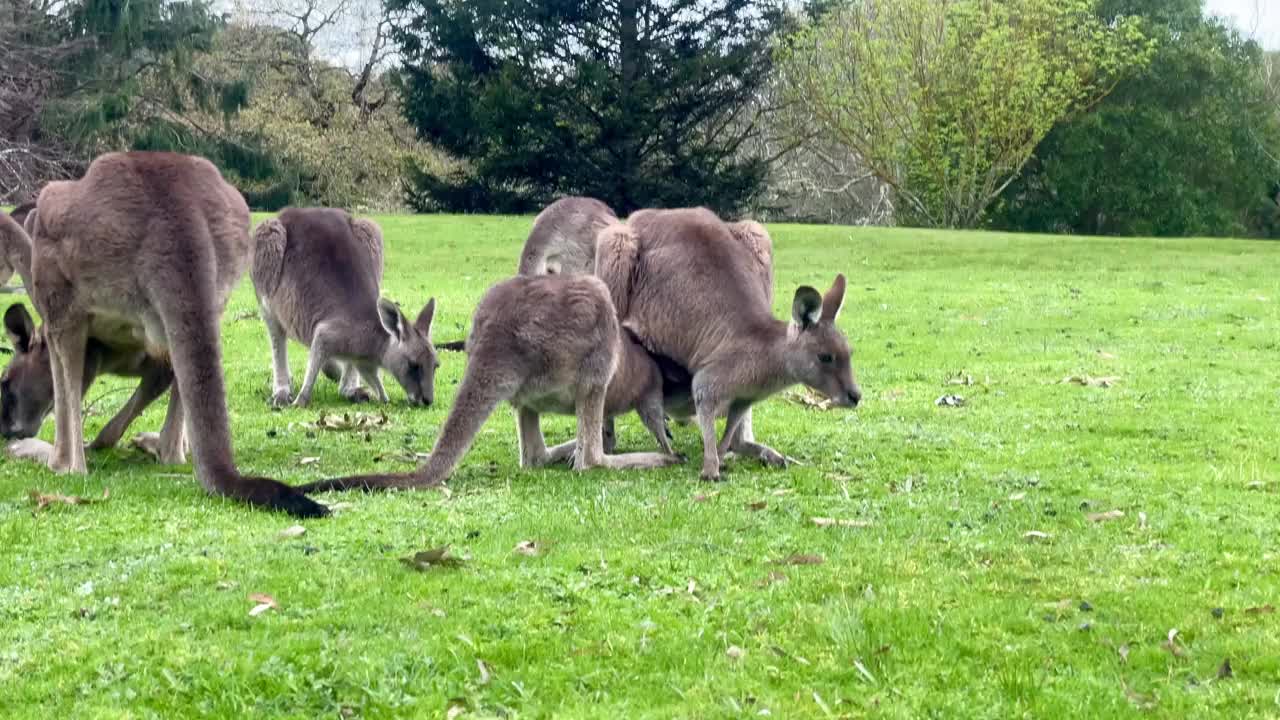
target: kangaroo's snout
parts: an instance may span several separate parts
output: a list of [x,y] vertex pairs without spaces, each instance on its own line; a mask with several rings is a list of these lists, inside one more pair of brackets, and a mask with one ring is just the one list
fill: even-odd
[[860,403],[862,396],[860,389],[855,388],[847,392],[846,399],[847,405],[852,408],[856,408]]

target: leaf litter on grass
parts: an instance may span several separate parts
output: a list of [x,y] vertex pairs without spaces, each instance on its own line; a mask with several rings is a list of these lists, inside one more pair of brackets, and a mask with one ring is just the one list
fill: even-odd
[[345,412],[341,414],[326,412],[322,412],[314,423],[303,423],[302,427],[309,430],[316,430],[342,432],[381,430],[391,425],[390,419],[385,412],[381,411],[377,413],[358,412],[354,413]]
[[104,488],[102,498],[86,498],[55,493],[44,493],[34,489],[29,491],[29,496],[36,506],[33,512],[38,512],[52,505],[61,504],[73,506],[78,505],[84,505],[104,502],[109,499],[109,488]]
[[440,547],[416,553],[412,556],[400,558],[400,562],[419,572],[425,572],[434,568],[451,567],[459,567],[464,564],[464,559],[449,554],[450,545],[445,545]]
[[255,617],[264,613],[270,610],[277,609],[279,606],[277,602],[271,595],[260,593],[249,594],[248,599],[256,604],[249,611],[249,616]]

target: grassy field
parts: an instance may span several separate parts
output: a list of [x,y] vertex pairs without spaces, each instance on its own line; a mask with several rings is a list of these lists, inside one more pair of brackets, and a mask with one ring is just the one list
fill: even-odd
[[[1280,373],[1280,243],[1118,240],[775,226],[779,317],[801,282],[826,288],[837,270],[851,278],[843,316],[867,402],[855,412],[813,409],[793,393],[756,406],[756,435],[801,463],[783,471],[732,458],[723,484],[700,484],[697,463],[655,472],[520,471],[511,412],[495,414],[451,482],[452,493],[322,496],[340,509],[299,536],[281,537],[293,521],[205,496],[185,468],[166,468],[127,448],[89,456],[89,477],[63,477],[8,459],[0,467],[0,718],[329,717],[711,718],[740,716],[917,718],[1280,717]],[[298,483],[355,470],[412,468],[411,453],[429,450],[462,375],[464,356],[443,353],[435,407],[410,410],[390,379],[389,424],[364,432],[309,430],[320,414],[352,411],[322,379],[313,410],[269,411],[269,347],[246,279],[226,310],[224,343],[237,454],[243,468]],[[432,294],[440,301],[436,340],[460,339],[482,291],[513,270],[529,218],[386,217],[388,295],[415,311]],[[90,390],[88,430],[94,433],[126,398],[131,383],[111,379]],[[416,572],[399,558],[448,544],[462,564]],[[103,503],[35,509],[30,490],[100,498]],[[633,415],[619,422],[620,448],[648,450],[653,442]],[[693,458],[701,452],[694,428],[676,426],[676,444]],[[570,418],[543,423],[551,442],[572,434]],[[135,423],[134,431],[159,429],[163,401]],[[259,592],[279,606],[251,616]],[[291,347],[296,386],[306,351]],[[943,395],[963,396],[962,408],[934,404]],[[853,522],[819,527],[814,517]]]

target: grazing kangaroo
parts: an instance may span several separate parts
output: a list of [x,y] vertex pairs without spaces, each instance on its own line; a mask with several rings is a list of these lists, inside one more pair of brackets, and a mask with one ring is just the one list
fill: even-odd
[[184,412],[198,480],[209,492],[303,517],[326,516],[328,510],[287,485],[274,480],[241,475],[234,462],[221,360],[219,321],[232,288],[245,271],[250,260],[249,211],[243,198],[206,159],[167,153],[109,153],[96,159],[81,180],[49,183],[41,192],[33,226],[32,298],[44,320],[54,387],[55,441],[48,465],[57,472],[86,473],[81,410],[89,338],[112,347],[143,348],[153,359],[169,358]]
[[[25,306],[15,303],[9,307],[4,316],[6,331],[14,347],[14,356],[0,378],[0,436],[15,441],[8,446],[13,456],[48,463],[53,447],[35,438],[44,420],[54,408],[54,389],[49,346],[41,329],[37,329]],[[131,397],[88,446],[89,451],[115,447],[134,420],[170,387],[174,374],[168,363],[151,357],[143,350],[127,350],[106,345],[90,337],[84,349],[83,394],[100,374],[140,378],[140,383]],[[186,463],[183,412],[178,393],[171,393],[168,412],[160,433],[141,433],[135,436],[134,443],[167,464]]]
[[382,234],[375,223],[355,219],[341,209],[288,209],[259,225],[253,234],[255,245],[252,278],[273,353],[274,407],[288,405],[291,381],[287,357],[287,338],[297,340],[310,348],[307,371],[294,406],[308,406],[318,374],[339,375],[341,396],[354,401],[369,399],[358,384],[361,377],[382,403],[389,399],[378,375],[379,366],[389,371],[404,389],[410,404],[430,405],[434,399],[434,375],[439,364],[430,338],[435,307],[435,298],[429,300],[412,325],[396,305],[378,296],[383,270]]
[[[714,214],[703,208],[641,211],[603,231],[598,239],[596,273],[609,287],[620,317],[650,352],[670,359],[690,372],[689,400],[704,438],[703,479],[719,480],[722,459],[752,403],[799,382],[827,395],[838,405],[854,407],[862,397],[853,376],[848,341],[835,323],[843,302],[846,280],[839,274],[824,298],[812,287],[802,286],[795,293],[790,324],[774,318],[762,283],[757,259],[742,251],[742,241]],[[781,457],[776,451],[754,442],[749,454],[764,458]],[[727,415],[725,438],[717,443],[715,419]]]
[[[601,231],[617,222],[617,215],[602,201],[586,197],[567,197],[552,203],[538,215],[522,251],[519,269],[520,275],[555,274],[593,274],[596,268],[596,248]],[[743,248],[768,307],[772,307],[774,297],[772,241],[764,227],[755,221],[740,221],[725,225]],[[785,457],[764,445],[755,442],[751,411],[748,407],[732,437],[729,449],[737,454],[754,457],[767,464],[785,467]],[[690,379],[686,370],[665,358],[655,357],[663,371],[668,403],[687,408]],[[604,432],[605,452],[614,451],[616,434],[612,417],[606,417]],[[683,302],[680,298],[664,298],[669,303]],[[638,342],[628,334],[627,342]]]
[[[53,446],[33,438],[54,406],[52,372],[47,344],[24,305],[15,303],[9,307],[4,316],[6,331],[14,347],[14,355],[0,379],[0,436],[21,441],[11,445],[10,452],[16,456],[47,462]],[[114,447],[135,419],[171,385],[172,371],[167,363],[148,357],[144,351],[114,348],[90,339],[85,348],[85,392],[99,373],[141,378],[141,382],[130,399],[104,427],[89,446],[90,451]],[[133,441],[164,463],[185,463],[185,453],[181,404],[174,395],[161,434],[141,433]],[[0,259],[19,274],[27,288],[31,288],[31,242],[25,231],[0,213]],[[34,213],[29,210],[27,219],[34,223]]]
[[[359,488],[428,487],[443,483],[469,448],[482,425],[500,403],[508,400],[517,410],[521,467],[534,467],[553,462],[570,452],[579,471],[598,466],[616,469],[656,468],[680,461],[670,453],[605,454],[602,445],[602,424],[605,413],[622,411],[637,402],[637,388],[648,388],[647,396],[656,399],[649,411],[661,421],[660,378],[653,375],[642,381],[611,382],[620,366],[626,372],[621,328],[605,285],[596,277],[580,276],[517,276],[494,285],[482,299],[475,312],[467,342],[468,362],[458,394],[427,461],[415,473],[354,476],[300,486],[304,492]],[[577,440],[548,450],[538,422],[542,413],[576,414]],[[643,367],[653,369],[647,360]]]

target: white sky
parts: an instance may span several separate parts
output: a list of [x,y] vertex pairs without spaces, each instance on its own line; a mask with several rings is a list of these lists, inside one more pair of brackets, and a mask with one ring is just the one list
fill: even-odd
[[1280,50],[1280,0],[1206,0],[1205,4],[1206,12],[1228,20],[1245,35],[1256,40],[1269,50]]

